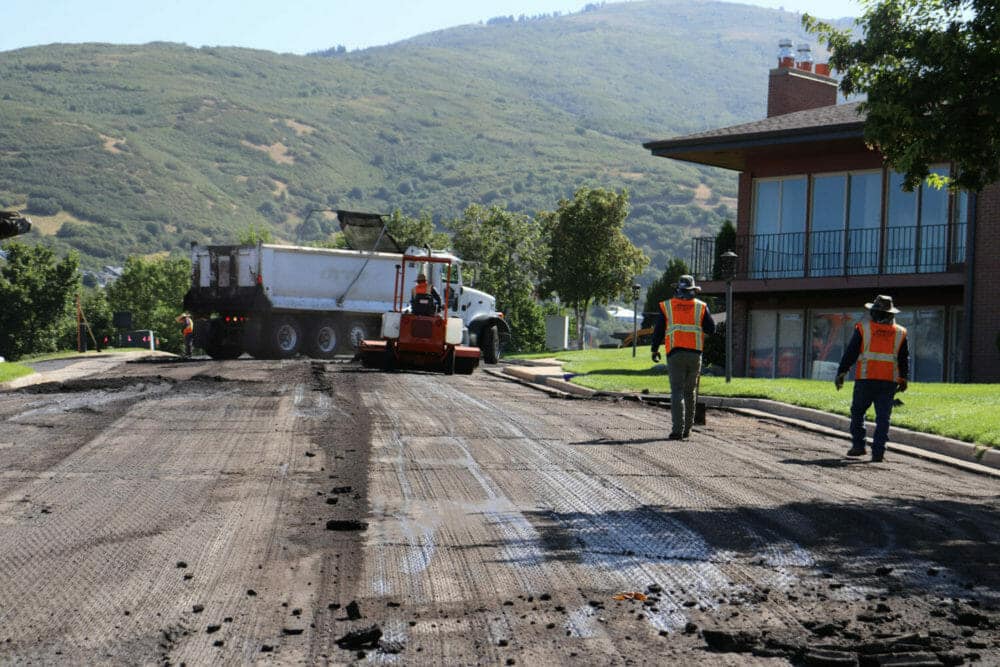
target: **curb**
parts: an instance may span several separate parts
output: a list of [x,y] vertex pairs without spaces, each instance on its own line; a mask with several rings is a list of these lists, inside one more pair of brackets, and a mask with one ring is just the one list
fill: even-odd
[[[925,458],[982,474],[1000,477],[1000,448],[984,448],[962,441],[894,426],[890,426],[888,450]],[[849,417],[765,399],[707,396],[698,396],[699,402],[708,408],[728,410],[753,416],[778,419],[788,424],[849,440]],[[567,382],[561,366],[553,364],[551,359],[544,364],[527,364],[530,368],[508,365],[498,375],[512,376],[537,389],[543,386],[555,388],[563,392],[586,398],[613,397],[653,403],[663,406],[669,404],[669,395],[620,392],[600,392]],[[870,439],[874,430],[874,424],[866,421],[866,430]]]

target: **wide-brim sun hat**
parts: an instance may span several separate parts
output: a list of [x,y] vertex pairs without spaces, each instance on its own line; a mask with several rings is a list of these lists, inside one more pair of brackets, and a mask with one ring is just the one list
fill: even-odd
[[864,304],[866,309],[895,314],[901,312],[896,308],[894,307],[892,297],[885,295],[877,295],[873,302]]
[[683,275],[679,277],[678,281],[675,285],[676,291],[691,293],[696,292],[700,292],[702,288],[695,284],[695,279],[690,275]]

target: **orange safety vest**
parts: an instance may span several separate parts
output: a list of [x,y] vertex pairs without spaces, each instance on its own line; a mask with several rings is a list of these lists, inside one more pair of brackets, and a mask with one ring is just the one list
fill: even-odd
[[881,380],[895,382],[899,380],[898,365],[898,354],[907,335],[906,329],[898,324],[884,324],[866,320],[855,325],[861,336],[861,350],[856,366],[855,378],[859,380]]
[[672,298],[668,301],[664,301],[659,304],[660,309],[664,316],[666,324],[664,342],[665,354],[669,354],[673,348],[682,348],[695,350],[701,353],[704,345],[704,334],[702,328],[702,323],[707,307],[706,303],[697,299],[688,299]]
[[184,326],[182,332],[185,336],[193,333],[193,320],[189,317],[184,319]]

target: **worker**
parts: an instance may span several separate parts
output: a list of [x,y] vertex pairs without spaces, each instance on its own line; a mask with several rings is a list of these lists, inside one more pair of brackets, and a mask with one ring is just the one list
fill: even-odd
[[894,307],[892,297],[878,294],[873,302],[864,304],[871,318],[857,323],[852,337],[841,359],[835,381],[838,392],[842,387],[850,367],[856,364],[854,389],[851,407],[850,433],[852,438],[852,446],[846,455],[850,457],[862,456],[866,453],[865,442],[866,434],[864,420],[868,408],[874,404],[876,421],[871,450],[871,462],[883,462],[895,392],[903,392],[907,389],[909,369],[909,356],[906,329],[894,322],[894,316],[900,311]]
[[415,304],[416,296],[429,293],[434,304],[434,312],[440,311],[442,302],[439,294],[435,288],[427,282],[426,275],[422,272],[417,274],[416,283],[411,292],[411,304]]
[[177,316],[176,321],[182,325],[182,333],[184,344],[184,358],[190,358],[193,354],[193,345],[194,331],[193,320],[188,312]]
[[660,314],[654,326],[651,345],[651,356],[654,363],[661,361],[659,347],[662,342],[666,354],[671,395],[672,430],[667,439],[678,440],[689,438],[694,421],[697,396],[697,387],[701,369],[704,336],[714,334],[716,326],[706,303],[694,297],[701,290],[691,275],[681,275],[675,286],[675,295],[659,304]]

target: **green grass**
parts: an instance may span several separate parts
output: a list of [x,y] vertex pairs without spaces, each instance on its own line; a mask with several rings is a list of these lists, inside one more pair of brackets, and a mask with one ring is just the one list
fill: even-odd
[[34,373],[33,369],[30,368],[17,363],[9,362],[0,362],[0,382],[5,382]]
[[[893,425],[984,445],[1000,446],[1000,384],[979,384],[912,383],[907,392],[900,397],[904,404],[894,408],[892,418]],[[633,358],[631,349],[603,349],[529,356],[550,356],[562,361],[565,372],[577,374],[571,382],[596,390],[633,392],[669,393],[669,382],[664,364],[653,365],[649,358],[649,346],[638,348],[637,356]],[[814,380],[734,378],[728,385],[722,377],[702,376],[700,392],[707,396],[763,398],[848,416],[853,385],[849,383],[838,393],[831,382]],[[869,418],[874,420],[874,411],[869,411]]]

